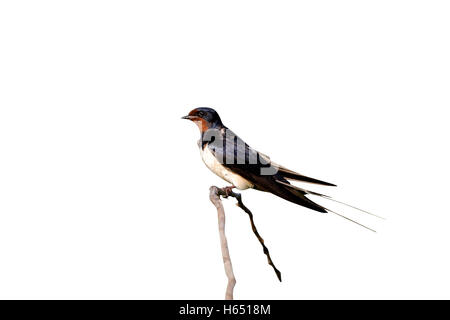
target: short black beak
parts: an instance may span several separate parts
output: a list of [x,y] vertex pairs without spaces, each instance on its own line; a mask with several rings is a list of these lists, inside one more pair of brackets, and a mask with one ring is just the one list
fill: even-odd
[[186,119],[191,120],[192,118],[193,117],[188,115],[181,118],[182,119]]

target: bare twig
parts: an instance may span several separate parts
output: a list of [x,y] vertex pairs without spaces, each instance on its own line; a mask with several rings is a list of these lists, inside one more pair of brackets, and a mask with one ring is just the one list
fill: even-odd
[[265,245],[264,243],[264,239],[260,236],[254,223],[253,215],[251,211],[243,204],[241,194],[237,193],[231,192],[230,196],[231,196],[235,197],[237,201],[236,205],[249,215],[249,217],[253,232],[258,239],[261,244],[262,245],[264,254],[266,254],[268,260],[268,264],[272,266],[280,282],[282,281],[281,278],[281,273],[275,266],[270,256],[269,250],[268,249]]
[[272,266],[280,282],[281,282],[281,273],[275,266],[270,256],[269,249],[265,246],[263,238],[259,234],[255,225],[252,213],[243,203],[241,194],[233,192],[230,188],[219,188],[213,185],[210,189],[210,200],[217,208],[219,223],[219,231],[221,242],[221,246],[225,270],[228,280],[226,295],[226,299],[233,299],[233,291],[236,281],[233,272],[224,229],[225,229],[225,215],[222,203],[219,196],[226,198],[230,196],[235,198],[237,201],[236,205],[249,215],[249,217],[252,229],[255,235],[263,247],[263,251],[268,260],[268,264]]
[[219,234],[221,243],[221,248],[223,259],[225,271],[228,281],[225,297],[226,300],[233,300],[233,292],[236,281],[233,271],[225,233],[225,214],[224,209],[222,203],[220,199],[220,195],[225,195],[225,191],[214,186],[210,187],[210,200],[215,206],[217,210],[218,216]]

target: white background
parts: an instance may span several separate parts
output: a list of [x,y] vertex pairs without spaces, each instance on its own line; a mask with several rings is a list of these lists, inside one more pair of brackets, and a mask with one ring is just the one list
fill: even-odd
[[215,107],[224,123],[253,147],[270,155],[273,160],[302,173],[338,184],[339,188],[313,188],[388,218],[384,222],[357,213],[352,209],[320,201],[377,229],[374,234],[332,214],[320,214],[252,189],[242,193],[284,279],[279,284],[250,228],[248,217],[229,200],[225,200],[229,246],[237,282],[234,296],[239,299],[388,298],[450,298],[450,213],[448,208],[450,72],[450,5],[443,1],[1,1],[0,14],[0,298],[28,298],[223,299],[226,282],[219,245],[216,211],[208,199],[209,185],[227,185],[204,166],[197,151],[198,128],[180,118],[196,106]]

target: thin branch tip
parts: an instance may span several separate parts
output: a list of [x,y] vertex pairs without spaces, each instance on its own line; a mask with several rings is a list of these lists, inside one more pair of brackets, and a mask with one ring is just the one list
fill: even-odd
[[[237,201],[236,205],[248,214],[253,232],[259,241],[263,249],[264,254],[267,256],[268,263],[274,270],[279,281],[282,282],[281,276],[281,272],[276,268],[270,256],[269,250],[264,243],[264,239],[260,235],[255,225],[252,212],[245,206],[242,200],[242,195],[231,190],[226,188],[219,188],[215,186],[210,187],[210,191],[215,193],[218,200],[220,202],[220,196],[224,197],[222,198],[234,197]],[[223,211],[223,206],[220,204]],[[219,209],[216,204],[217,209]],[[231,264],[231,259],[230,262]]]

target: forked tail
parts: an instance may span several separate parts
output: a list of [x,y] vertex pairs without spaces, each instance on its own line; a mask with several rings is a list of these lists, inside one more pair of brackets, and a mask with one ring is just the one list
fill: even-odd
[[[334,199],[329,196],[319,193],[298,187],[291,184],[287,181],[276,180],[277,183],[283,186],[285,190],[290,192],[292,196],[285,197],[280,195],[282,197],[290,201],[309,208],[316,211],[323,212],[327,212],[332,213],[347,220],[367,229],[371,231],[376,232],[375,230],[343,215],[325,207],[314,202],[306,197],[305,195],[313,195],[345,205],[363,213],[368,214],[381,219],[386,219],[377,215],[361,209],[343,202]],[[292,198],[293,195],[296,198]]]

